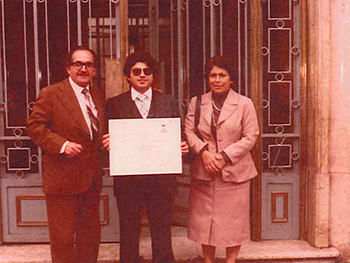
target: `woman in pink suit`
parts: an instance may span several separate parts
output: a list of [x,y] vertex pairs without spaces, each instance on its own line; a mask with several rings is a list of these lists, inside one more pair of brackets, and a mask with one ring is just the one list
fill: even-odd
[[198,155],[192,163],[190,171],[191,177],[188,229],[188,237],[192,240],[201,243],[204,257],[206,263],[214,262],[215,256],[215,248],[218,246],[226,248],[226,262],[231,263],[236,261],[241,244],[250,240],[249,197],[250,179],[258,175],[250,151],[255,144],[259,131],[256,113],[252,101],[248,98],[237,93],[231,87],[232,83],[233,69],[225,56],[215,56],[208,61],[205,68],[205,76],[211,91],[203,95],[200,106],[200,115],[198,127],[195,127],[196,97],[192,98],[185,121],[185,131],[188,143],[192,151]]

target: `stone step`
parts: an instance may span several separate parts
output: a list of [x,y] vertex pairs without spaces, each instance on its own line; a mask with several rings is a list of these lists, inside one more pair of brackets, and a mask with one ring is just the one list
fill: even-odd
[[[294,262],[303,263],[334,263],[339,256],[338,250],[334,248],[328,248],[320,249],[312,247],[308,242],[298,240],[273,241],[251,242],[243,245],[240,251],[238,261],[240,263],[263,263],[261,262],[282,263]],[[51,263],[49,244],[27,245],[6,245],[0,246],[0,263]],[[173,246],[176,259],[176,262],[191,263],[198,263],[203,262],[201,256],[201,246],[187,239],[185,236],[175,236],[173,239]],[[115,263],[119,262],[119,243],[101,244],[98,263]],[[140,253],[145,262],[151,262],[151,243],[149,237],[142,237],[140,241]],[[217,262],[225,262],[225,249],[217,249]]]
[[[292,263],[334,263],[339,256],[338,250],[334,248],[328,248],[320,249],[312,247],[308,242],[299,240],[275,240],[273,241],[250,242],[243,245],[238,256],[238,263]],[[51,263],[50,256],[50,248],[48,244],[29,244],[13,245],[0,245],[0,263]],[[187,263],[203,263],[201,246],[195,243],[187,238],[187,227],[182,227],[172,226],[172,238],[173,246],[176,262]],[[119,243],[102,243],[100,247],[98,263],[119,263]],[[141,231],[140,246],[140,255],[144,262],[150,263],[152,258],[150,232],[149,227],[142,227]],[[217,259],[217,263],[225,262],[225,248],[218,248],[216,253]]]

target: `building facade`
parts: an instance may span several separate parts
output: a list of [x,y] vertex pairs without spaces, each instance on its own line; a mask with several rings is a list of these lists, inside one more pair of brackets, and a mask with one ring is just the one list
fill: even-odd
[[[251,98],[255,104],[261,129],[261,135],[253,153],[260,174],[253,182],[251,192],[252,240],[287,239],[302,239],[319,248],[333,246],[341,252],[341,260],[350,262],[350,221],[349,216],[350,186],[350,112],[347,105],[350,101],[350,91],[348,79],[350,75],[350,37],[346,30],[350,24],[350,2],[343,0],[167,0],[64,0],[60,1],[42,0],[1,0],[0,145],[1,225],[1,239],[2,243],[21,242],[48,242],[44,197],[41,191],[42,153],[25,134],[25,121],[41,88],[64,78],[63,56],[75,45],[82,44],[93,48],[99,56],[99,75],[94,84],[99,86],[110,97],[128,89],[120,68],[127,54],[137,50],[150,51],[161,63],[161,77],[157,82],[158,87],[177,98],[183,116],[190,97],[208,90],[203,78],[203,64],[213,55],[222,54],[231,58],[237,72],[234,82],[236,91]],[[112,193],[112,183],[107,166],[101,198],[101,223],[104,242],[117,242],[119,233],[117,211]],[[179,176],[179,193],[174,224],[186,224],[186,211],[189,177],[186,165],[183,175]]]

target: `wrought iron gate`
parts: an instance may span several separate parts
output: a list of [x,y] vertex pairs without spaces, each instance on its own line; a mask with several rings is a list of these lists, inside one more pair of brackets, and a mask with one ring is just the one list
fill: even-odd
[[[120,35],[128,33],[129,51],[141,50],[150,52],[162,62],[160,85],[164,92],[173,94],[178,100],[180,110],[184,115],[190,98],[198,93],[208,90],[202,76],[205,61],[215,54],[223,54],[229,57],[237,70],[234,80],[236,91],[252,98],[259,114],[262,136],[259,143],[261,151],[254,154],[261,160],[256,162],[261,172],[260,181],[256,189],[261,189],[261,196],[251,202],[254,208],[262,200],[262,206],[257,213],[261,221],[261,237],[265,239],[290,238],[299,239],[299,195],[301,172],[301,99],[303,91],[300,84],[301,53],[300,4],[299,0],[264,0],[260,1],[238,0],[45,0],[0,0],[1,7],[0,20],[0,63],[0,173],[3,237],[3,242],[41,242],[48,241],[45,203],[41,188],[42,150],[34,145],[25,132],[25,123],[38,93],[43,87],[61,80],[65,77],[64,56],[72,47],[81,44],[91,47],[97,52],[99,59],[99,72],[95,84],[107,92],[105,76],[108,70],[108,61],[122,58]],[[101,209],[102,241],[117,241],[119,235],[117,210],[112,192],[112,181],[107,175],[107,168],[101,198]],[[189,179],[187,166],[183,175],[179,177],[179,195],[177,201],[178,221],[185,222]],[[121,12],[129,12],[125,29],[120,21]],[[128,3],[127,11],[120,8],[120,3]]]
[[306,50],[302,50],[301,11],[302,5],[301,1],[291,0],[283,1],[270,0],[262,2],[262,44],[261,53],[263,65],[262,76],[262,95],[261,99],[262,113],[262,150],[261,154],[262,162],[262,239],[299,239],[301,235],[300,220],[305,212],[301,202],[305,189],[301,188],[300,184],[305,178],[305,167],[302,166],[305,153],[301,151],[303,143],[302,133],[307,128],[300,125],[304,121],[302,113],[305,106],[305,87],[302,83],[303,72],[300,70],[302,66],[302,59],[305,55]]
[[[59,0],[2,0],[0,17],[1,29],[0,33],[1,37],[0,106],[0,119],[1,123],[0,134],[1,189],[3,238],[3,242],[43,242],[48,241],[48,234],[45,203],[41,187],[42,181],[42,150],[33,144],[25,132],[26,120],[41,88],[62,80],[65,76],[65,68],[64,59],[71,47],[81,44],[91,47],[97,51],[101,62],[97,83],[100,87],[104,88],[104,58],[118,58],[120,51],[118,44],[119,30],[119,1]],[[112,192],[112,180],[108,177],[106,172],[103,189],[101,193],[101,211],[102,241],[115,241],[119,240],[118,215],[115,202]]]

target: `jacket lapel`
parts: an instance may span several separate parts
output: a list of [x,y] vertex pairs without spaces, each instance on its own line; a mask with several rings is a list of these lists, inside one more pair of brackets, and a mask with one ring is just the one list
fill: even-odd
[[211,102],[212,98],[212,94],[213,93],[209,92],[203,95],[202,94],[201,109],[201,115],[210,127],[211,122],[212,112],[212,106]]
[[230,89],[226,99],[223,105],[221,112],[219,116],[218,125],[224,121],[228,118],[236,111],[239,100],[239,97],[237,93],[231,89]]
[[90,132],[82,112],[78,101],[73,90],[70,85],[68,79],[64,79],[63,83],[64,84],[59,86],[60,92],[57,97],[61,100],[63,107],[65,107],[68,112],[72,118],[73,119],[74,119],[78,126],[80,126],[90,137]]
[[125,95],[125,100],[123,96],[122,107],[120,107],[120,109],[122,112],[119,114],[121,118],[142,118],[142,117],[136,105],[135,101],[132,100],[131,91],[130,89]]
[[152,98],[150,108],[148,115],[147,119],[148,118],[154,118],[160,116],[157,113],[157,105],[159,106],[161,103],[162,102],[157,100],[160,100],[157,98],[159,98],[157,94],[158,93],[153,91],[152,94]]

